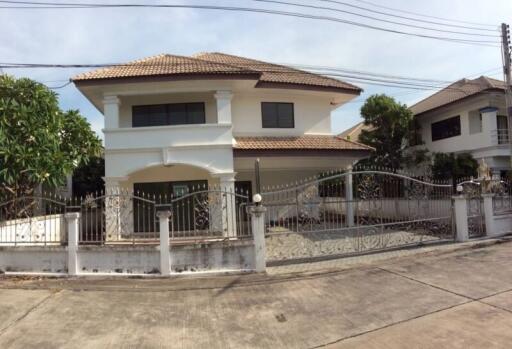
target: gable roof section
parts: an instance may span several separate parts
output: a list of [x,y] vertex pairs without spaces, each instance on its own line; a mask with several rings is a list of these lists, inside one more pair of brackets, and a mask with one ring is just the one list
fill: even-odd
[[233,149],[242,150],[332,150],[336,151],[349,150],[357,150],[370,151],[374,150],[373,148],[359,143],[343,139],[336,136],[324,135],[302,135],[304,136],[260,137],[235,137],[236,143]]
[[410,107],[410,109],[416,116],[463,99],[489,90],[505,90],[505,83],[502,81],[483,76],[475,79],[461,79],[417,103]]
[[358,142],[359,136],[363,130],[368,130],[368,131],[373,129],[373,127],[368,125],[365,125],[364,122],[360,122],[348,129],[338,134],[338,137],[349,140]]
[[311,88],[333,90],[357,95],[362,91],[359,87],[331,78],[288,67],[241,57],[219,53],[200,53],[191,57],[163,54],[129,62],[125,64],[115,65],[80,74],[72,78],[75,83],[136,78],[166,77],[170,79],[184,77],[192,78],[204,76],[222,78],[249,76],[258,80],[256,87],[294,87],[307,89]]
[[195,57],[213,62],[229,64],[235,66],[260,72],[259,85],[263,86],[267,84],[288,84],[305,85],[338,89],[351,90],[358,93],[362,91],[359,87],[339,80],[281,65],[274,64],[247,58],[215,52],[210,53],[200,53],[193,56]]

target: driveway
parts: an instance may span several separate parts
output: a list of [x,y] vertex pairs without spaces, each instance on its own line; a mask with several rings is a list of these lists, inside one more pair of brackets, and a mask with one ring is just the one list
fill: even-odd
[[505,242],[484,247],[395,258],[328,272],[256,275],[162,279],[23,279],[5,278],[0,281],[0,348],[288,348],[499,348],[509,348],[512,341],[512,242]]

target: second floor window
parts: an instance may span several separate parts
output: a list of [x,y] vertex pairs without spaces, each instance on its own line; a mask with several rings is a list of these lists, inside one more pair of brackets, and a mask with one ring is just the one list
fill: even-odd
[[197,103],[186,103],[164,104],[153,105],[133,106],[132,109],[132,127],[138,127],[153,126],[172,125],[195,124],[205,124],[205,105],[201,102]]
[[440,121],[431,124],[432,141],[434,141],[448,138],[461,135],[461,129],[460,116],[457,116]]
[[293,103],[271,102],[261,102],[262,110],[262,128],[294,128],[294,112]]

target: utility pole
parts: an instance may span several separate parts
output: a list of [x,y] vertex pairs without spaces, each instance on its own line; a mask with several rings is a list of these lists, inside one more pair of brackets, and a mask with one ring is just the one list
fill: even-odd
[[510,32],[509,25],[503,22],[501,26],[502,32],[502,44],[503,66],[503,70],[506,84],[505,89],[505,97],[508,119],[508,139],[510,147],[510,156],[511,168],[512,166],[512,91],[511,84],[512,86],[511,59]]

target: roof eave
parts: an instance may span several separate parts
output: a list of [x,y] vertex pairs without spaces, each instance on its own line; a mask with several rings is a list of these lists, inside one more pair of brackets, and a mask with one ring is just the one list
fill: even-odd
[[360,95],[363,90],[357,87],[353,88],[345,88],[339,87],[323,86],[308,84],[293,83],[271,82],[264,81],[260,81],[256,84],[255,88],[264,88],[287,89],[291,89],[304,90],[326,92],[333,92],[349,94],[357,96]]
[[[452,106],[456,104],[481,94],[484,92],[490,92],[488,91],[497,92],[503,92],[504,90],[500,88],[489,88],[466,96],[448,103],[443,104],[434,108],[428,109],[423,111],[419,113],[415,113],[413,117],[417,117],[422,116],[431,112],[433,112],[446,107]],[[414,105],[409,108],[409,109],[413,109]],[[417,105],[418,103],[414,104]]]
[[121,77],[99,78],[85,79],[87,78],[75,79],[70,80],[77,86],[88,86],[112,84],[135,83],[171,81],[200,80],[258,80],[261,74],[259,73],[242,73],[220,74],[219,73],[213,74],[206,74],[202,73],[198,74],[192,74],[189,73],[185,74],[171,74],[153,75]]

